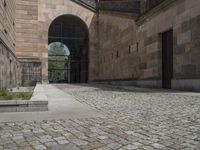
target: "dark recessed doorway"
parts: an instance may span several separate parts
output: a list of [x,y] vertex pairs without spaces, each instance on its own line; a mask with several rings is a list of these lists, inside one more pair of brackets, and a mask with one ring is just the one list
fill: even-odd
[[171,87],[171,81],[173,77],[173,30],[169,30],[171,31],[164,32],[162,35],[162,87],[166,89],[170,89]]

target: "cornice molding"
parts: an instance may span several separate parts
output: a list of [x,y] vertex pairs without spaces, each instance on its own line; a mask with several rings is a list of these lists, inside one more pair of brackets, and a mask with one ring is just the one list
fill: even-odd
[[164,11],[170,7],[170,6],[174,5],[174,2],[178,0],[166,0],[164,1],[151,9],[148,11],[147,11],[136,19],[136,23],[137,25],[141,25],[145,22],[147,21],[155,15],[160,12]]

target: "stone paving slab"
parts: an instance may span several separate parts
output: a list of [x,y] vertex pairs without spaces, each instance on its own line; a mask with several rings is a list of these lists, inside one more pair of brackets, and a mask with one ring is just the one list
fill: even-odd
[[35,88],[34,87],[34,92],[30,100],[33,101],[47,101],[48,99],[44,88],[45,88],[43,84],[37,84]]
[[[84,118],[58,119],[36,121],[12,121],[0,123],[0,149],[37,149],[72,150],[147,150],[200,150],[200,97],[193,95],[187,95],[157,92],[136,92],[113,87],[108,87],[101,85],[88,85],[82,84],[80,85],[54,85],[65,92],[60,92],[59,95],[63,95],[70,96],[71,95],[77,99],[81,103],[86,104],[104,114],[103,116],[97,116],[93,117],[89,116]],[[55,99],[57,95],[53,95],[52,98]],[[52,92],[50,87],[48,86],[50,93]]]
[[0,122],[19,121],[47,120],[58,119],[80,118],[88,117],[101,116],[101,115],[91,108],[89,106],[82,104],[74,99],[73,97],[66,93],[60,90],[52,85],[44,84],[38,84],[36,88],[35,89],[36,93],[40,93],[35,95],[33,99],[29,102],[32,106],[37,106],[38,100],[41,100],[44,96],[48,99],[40,102],[44,104],[46,104],[47,101],[48,103],[48,111],[43,112],[42,108],[41,111],[33,112],[24,112],[10,113],[12,112],[6,113],[0,113]]

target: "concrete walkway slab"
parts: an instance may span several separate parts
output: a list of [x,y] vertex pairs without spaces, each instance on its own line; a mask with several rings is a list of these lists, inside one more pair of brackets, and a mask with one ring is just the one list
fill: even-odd
[[33,95],[30,100],[33,101],[39,101],[37,100],[42,101],[47,101],[47,98],[46,93],[44,87],[45,86],[41,84],[37,84],[37,86],[35,87]]
[[52,85],[48,84],[38,84],[36,87],[35,91],[37,91],[36,93],[31,100],[33,101],[42,100],[47,100],[49,105],[48,106],[48,111],[42,112],[24,112],[4,113],[0,113],[0,122],[21,121],[40,121],[45,120],[62,119],[81,118],[94,117],[98,117],[102,116],[102,115],[98,113],[87,105],[82,104],[76,100],[71,96]]

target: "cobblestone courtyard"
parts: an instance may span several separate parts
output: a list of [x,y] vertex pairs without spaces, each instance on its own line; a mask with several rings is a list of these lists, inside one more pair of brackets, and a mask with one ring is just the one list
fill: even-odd
[[102,150],[131,150],[138,149],[149,150],[153,149],[172,150],[187,150],[200,149],[200,99],[199,94],[190,94],[139,89],[135,88],[129,89],[99,85],[55,85],[56,87],[73,96],[80,102],[88,105],[94,109],[99,111],[105,117],[79,119],[61,120],[22,122],[16,122],[0,123],[0,149],[22,149],[26,150],[33,149],[47,149],[80,150],[78,149],[87,150],[93,149]]

